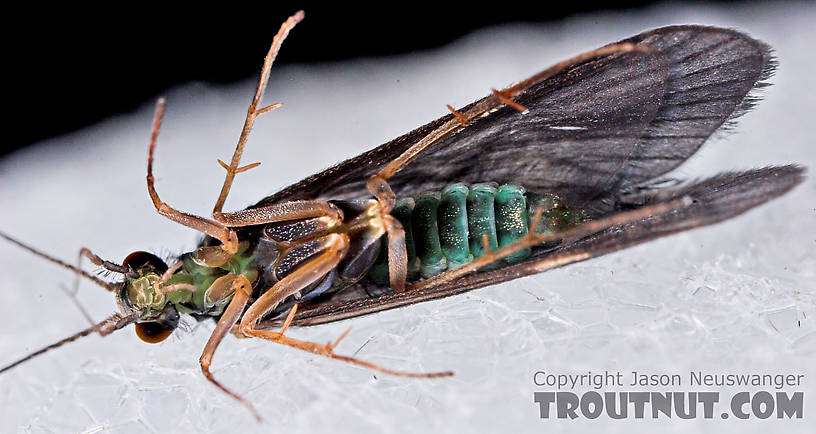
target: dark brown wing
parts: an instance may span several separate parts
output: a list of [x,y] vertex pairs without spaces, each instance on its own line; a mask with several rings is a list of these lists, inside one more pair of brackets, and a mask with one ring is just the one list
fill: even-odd
[[[296,321],[305,325],[337,320],[447,296],[591,258],[672,233],[718,222],[736,215],[788,191],[802,180],[802,168],[788,166],[724,174],[678,189],[649,190],[635,195],[635,188],[671,170],[690,157],[715,130],[750,106],[749,92],[770,75],[774,66],[767,46],[733,30],[696,26],[678,26],[654,30],[626,40],[651,47],[647,53],[613,54],[568,67],[552,77],[533,84],[515,99],[531,111],[523,115],[507,107],[494,111],[425,151],[390,181],[398,195],[407,195],[457,182],[493,181],[520,184],[533,191],[557,193],[572,205],[587,208],[595,215],[605,215],[617,209],[689,195],[695,200],[694,205],[603,231],[553,251],[538,251],[521,263],[471,275],[454,282],[393,295],[388,289],[360,283],[318,303],[302,306]],[[449,118],[437,120],[389,143],[292,186],[264,202],[301,197],[351,198],[368,196],[362,183],[378,168]]]
[[[637,51],[604,56],[568,67],[550,78],[539,81],[524,89],[513,99],[526,107],[529,112],[522,114],[510,107],[503,106],[472,122],[465,128],[437,143],[388,181],[398,196],[412,195],[421,191],[457,182],[501,181],[513,176],[517,183],[536,189],[542,183],[531,179],[550,172],[552,181],[548,184],[571,185],[570,192],[585,197],[586,186],[603,185],[619,171],[659,108],[668,71],[666,58],[659,51]],[[394,159],[410,146],[450,119],[451,115],[439,119],[408,134],[309,178],[263,200],[261,204],[297,198],[351,199],[370,196],[365,187],[365,181],[386,163]],[[590,157],[586,151],[591,148],[597,149],[597,155]],[[463,109],[479,104],[480,100]]]
[[[667,235],[729,219],[778,196],[788,191],[802,181],[804,169],[797,166],[782,166],[739,172],[726,173],[698,182],[669,190],[654,191],[639,199],[640,203],[656,203],[687,196],[694,201],[690,206],[605,230],[564,247],[538,255],[522,263],[494,270],[473,274],[446,284],[398,294],[391,293],[379,296],[371,296],[382,289],[362,283],[346,289],[332,298],[318,303],[301,305],[293,323],[297,325],[310,325],[331,322],[458,294],[482,287],[593,258]],[[267,321],[261,325],[271,327],[276,325],[276,321]]]
[[758,97],[748,94],[754,89],[768,85],[761,81],[769,79],[776,66],[769,46],[734,30],[697,26],[670,26],[650,31],[626,40],[658,49],[668,57],[670,66],[662,103],[655,117],[645,131],[624,170],[617,175],[612,188],[630,187],[662,175],[675,168],[692,155],[723,124],[743,114],[754,105]]
[[[533,191],[557,193],[573,205],[587,208],[597,215],[610,210],[618,191],[660,176],[689,158],[713,132],[751,102],[745,96],[772,72],[773,67],[769,47],[736,31],[702,26],[675,26],[650,31],[626,40],[651,47],[652,52],[609,55],[568,67],[559,73],[527,88],[515,99],[531,111],[522,115],[510,107],[504,107],[472,123],[466,128],[434,145],[389,181],[399,197],[457,182],[483,182],[516,183]],[[379,168],[451,117],[447,115],[388,143],[310,177],[263,200],[262,204],[299,198],[343,199],[369,197],[363,182]]]

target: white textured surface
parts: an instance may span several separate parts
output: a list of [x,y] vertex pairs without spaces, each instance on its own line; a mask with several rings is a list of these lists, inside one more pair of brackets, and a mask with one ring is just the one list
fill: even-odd
[[[337,324],[293,331],[295,337],[326,342],[353,325],[353,331],[339,349],[391,367],[423,371],[453,369],[455,378],[429,381],[388,377],[263,342],[227,338],[215,356],[214,373],[224,383],[255,403],[266,423],[258,426],[246,410],[203,380],[196,363],[212,325],[202,324],[155,347],[140,343],[130,329],[105,338],[90,337],[39,358],[0,377],[0,432],[255,432],[440,432],[455,431],[522,432],[605,430],[622,431],[813,432],[816,371],[816,275],[816,185],[812,177],[791,194],[729,222],[664,239],[578,265],[459,296]],[[681,23],[704,23],[738,28],[773,45],[781,66],[759,109],[742,118],[736,132],[710,143],[679,172],[685,176],[710,175],[722,170],[793,162],[816,168],[813,145],[815,9],[812,4],[773,5],[751,8],[648,9],[643,11],[572,18],[551,26],[513,26],[486,30],[439,50],[386,59],[275,69],[267,101],[284,100],[285,107],[259,119],[243,162],[263,161],[263,166],[239,177],[226,207],[236,209],[324,167],[394,137],[444,113],[446,102],[459,107],[495,88],[531,74],[563,58],[657,26]],[[82,245],[115,262],[138,248],[163,253],[190,250],[198,236],[154,214],[143,184],[152,102],[137,113],[114,118],[78,133],[48,141],[0,161],[0,228],[71,262]],[[689,371],[805,373],[805,419],[799,421],[673,420],[540,420],[533,399],[533,372],[578,373],[605,369],[685,374]],[[251,91],[250,83],[224,88],[195,84],[171,91],[157,155],[158,189],[163,199],[180,209],[206,215],[214,201],[224,173],[214,161],[229,158]],[[73,276],[5,243],[0,246],[0,366],[86,326],[83,319],[58,288]],[[84,283],[80,299],[100,319],[115,309],[113,298]]]

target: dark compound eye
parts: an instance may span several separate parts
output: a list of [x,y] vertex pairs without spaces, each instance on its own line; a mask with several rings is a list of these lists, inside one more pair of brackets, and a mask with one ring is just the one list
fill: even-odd
[[167,270],[167,265],[158,257],[150,253],[142,251],[137,251],[128,255],[124,260],[122,264],[125,267],[129,267],[135,270],[137,270],[142,267],[148,266],[154,269],[158,273],[160,274]]
[[144,322],[135,324],[137,336],[143,341],[147,343],[159,343],[161,342],[171,335],[174,329],[166,326],[164,324],[157,322]]
[[159,343],[169,337],[179,324],[180,316],[175,307],[171,304],[167,304],[164,308],[163,312],[153,321],[147,321],[135,324],[137,336],[143,341],[147,343]]

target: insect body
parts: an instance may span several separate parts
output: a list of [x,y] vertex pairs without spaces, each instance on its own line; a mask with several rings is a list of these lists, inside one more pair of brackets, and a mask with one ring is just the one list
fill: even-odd
[[218,322],[200,358],[202,372],[214,384],[252,409],[251,404],[216,381],[209,369],[216,349],[228,332],[271,341],[390,374],[417,377],[442,377],[452,373],[405,373],[335,353],[334,349],[344,335],[328,345],[302,341],[285,334],[289,326],[329,322],[438,298],[589,259],[668,234],[725,220],[778,196],[801,183],[803,168],[784,166],[721,174],[704,180],[667,186],[657,180],[691,156],[714,131],[753,102],[749,93],[771,74],[773,63],[767,46],[735,31],[697,26],[678,26],[658,29],[569,59],[458,110],[379,147],[308,178],[236,213],[221,210],[235,175],[258,165],[239,165],[244,145],[257,116],[280,106],[260,106],[273,59],[290,29],[304,17],[300,12],[286,21],[272,43],[232,161],[220,163],[228,172],[210,219],[178,211],[161,200],[154,184],[153,162],[165,101],[158,101],[149,150],[147,176],[148,193],[159,214],[208,236],[198,248],[166,263],[150,253],[134,252],[120,264],[104,260],[84,248],[79,256],[123,277],[112,284],[45,255],[5,235],[0,235],[105,287],[115,294],[120,313],[8,366],[3,371],[49,349],[91,333],[107,334],[133,323],[142,340],[157,343],[171,334],[183,313]]
[[[517,241],[529,233],[530,226],[535,225],[541,233],[568,229],[577,225],[582,219],[581,211],[571,209],[555,196],[539,196],[526,192],[523,186],[509,184],[481,183],[470,185],[456,182],[438,191],[421,192],[417,197],[398,200],[392,213],[400,222],[405,230],[408,256],[408,279],[413,280],[433,277],[449,269],[454,269],[484,255],[490,251]],[[376,283],[387,284],[387,262],[382,254],[374,269],[369,275]],[[531,249],[524,249],[505,259],[504,263],[514,263],[529,257]],[[540,221],[532,221],[539,206],[542,212]]]

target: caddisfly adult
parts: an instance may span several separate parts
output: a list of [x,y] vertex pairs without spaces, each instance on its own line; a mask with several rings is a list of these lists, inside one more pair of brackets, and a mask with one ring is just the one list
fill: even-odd
[[0,236],[94,281],[114,295],[120,312],[86,329],[3,368],[1,373],[39,354],[92,333],[106,335],[132,324],[145,342],[162,342],[177,326],[181,314],[218,322],[199,360],[206,379],[257,413],[250,403],[218,382],[209,370],[215,350],[228,332],[270,341],[393,375],[429,378],[449,376],[451,372],[413,373],[398,371],[334,352],[343,335],[327,345],[298,340],[285,333],[289,327],[330,322],[444,297],[595,257],[669,234],[725,220],[787,192],[802,180],[803,168],[793,165],[725,173],[690,183],[660,184],[659,178],[689,158],[721,125],[750,107],[753,100],[749,93],[771,75],[774,65],[768,46],[736,31],[704,26],[666,26],[568,59],[464,107],[392,141],[307,178],[241,211],[223,212],[223,206],[235,176],[259,164],[240,164],[243,149],[257,116],[277,108],[280,104],[262,105],[271,65],[289,31],[304,17],[301,11],[287,20],[273,39],[232,160],[220,163],[228,172],[210,218],[182,212],[162,201],[154,185],[153,162],[165,101],[158,102],[151,135],[147,168],[147,190],[158,214],[207,235],[200,247],[166,262],[151,253],[135,252],[120,262],[105,260],[83,247],[79,256],[121,277],[112,283],[46,255],[4,234]]

